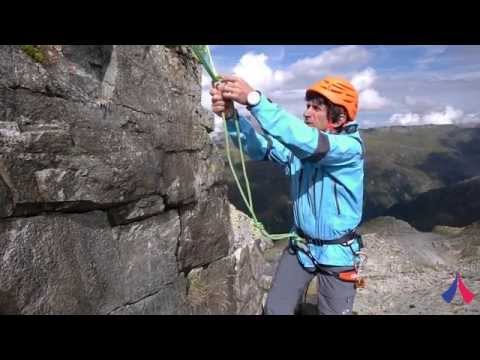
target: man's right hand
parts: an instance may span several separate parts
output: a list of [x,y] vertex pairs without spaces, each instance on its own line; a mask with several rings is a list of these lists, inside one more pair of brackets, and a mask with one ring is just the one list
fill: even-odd
[[211,99],[212,105],[212,110],[216,115],[221,116],[224,112],[227,119],[233,116],[234,109],[234,105],[232,100],[227,100],[223,98],[222,93],[222,88],[223,84],[220,84],[220,89],[213,86],[210,90]]

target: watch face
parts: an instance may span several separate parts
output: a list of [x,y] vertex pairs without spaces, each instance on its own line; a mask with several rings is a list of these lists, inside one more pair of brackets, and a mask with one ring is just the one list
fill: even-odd
[[249,93],[247,99],[248,103],[251,105],[256,105],[260,100],[260,96],[257,91],[252,91],[254,92]]

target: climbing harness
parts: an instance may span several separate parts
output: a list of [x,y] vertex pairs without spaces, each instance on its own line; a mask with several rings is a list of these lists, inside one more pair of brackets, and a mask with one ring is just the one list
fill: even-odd
[[[327,275],[333,276],[343,281],[355,283],[356,288],[365,288],[365,279],[359,275],[368,257],[362,250],[364,247],[361,234],[356,231],[356,229],[349,232],[345,235],[337,239],[329,240],[314,239],[307,236],[300,230],[297,230],[302,236],[290,239],[288,251],[292,254],[302,253],[308,257],[314,266],[313,268],[304,267],[305,270],[312,273],[321,273]],[[335,245],[339,244],[343,246],[348,247],[354,256],[354,266],[352,269],[338,273],[328,270],[318,262],[310,251],[309,244],[324,246]],[[359,245],[359,251],[354,251],[352,246],[355,241],[357,241]]]
[[[367,258],[365,254],[361,251],[363,247],[361,236],[356,230],[351,231],[337,240],[328,240],[312,239],[308,237],[299,230],[294,232],[279,234],[269,234],[262,223],[257,219],[254,209],[248,177],[246,170],[242,143],[240,137],[238,114],[234,111],[233,119],[235,126],[241,161],[242,173],[245,184],[246,195],[237,175],[231,158],[229,137],[225,113],[222,113],[226,146],[227,159],[232,173],[241,196],[251,216],[255,227],[260,231],[262,235],[273,241],[285,239],[289,239],[289,251],[302,252],[311,260],[315,267],[312,271],[317,272],[325,273],[336,277],[343,281],[355,282],[356,287],[363,287],[365,283],[364,279],[360,277],[359,273]],[[354,268],[349,271],[340,273],[330,272],[315,259],[310,250],[308,244],[310,243],[321,246],[338,244],[349,247],[354,255]],[[189,45],[195,57],[201,64],[210,77],[214,86],[223,80],[216,72],[208,45]],[[356,253],[352,247],[353,241],[358,241],[360,250]]]

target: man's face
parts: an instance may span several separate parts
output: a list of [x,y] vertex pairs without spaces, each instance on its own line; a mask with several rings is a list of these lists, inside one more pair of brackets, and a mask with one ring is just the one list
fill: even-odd
[[324,131],[327,129],[328,122],[327,117],[327,108],[325,104],[321,104],[314,100],[308,100],[306,103],[306,109],[304,113],[304,120],[307,125],[314,128]]

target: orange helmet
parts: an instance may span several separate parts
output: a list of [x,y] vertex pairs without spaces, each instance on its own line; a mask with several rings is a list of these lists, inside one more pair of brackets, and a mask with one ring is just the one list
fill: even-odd
[[327,98],[332,104],[343,106],[346,110],[349,118],[348,121],[353,121],[358,111],[358,94],[354,87],[346,80],[340,77],[328,76],[323,79],[315,83],[308,88],[306,92],[312,91],[320,94]]

